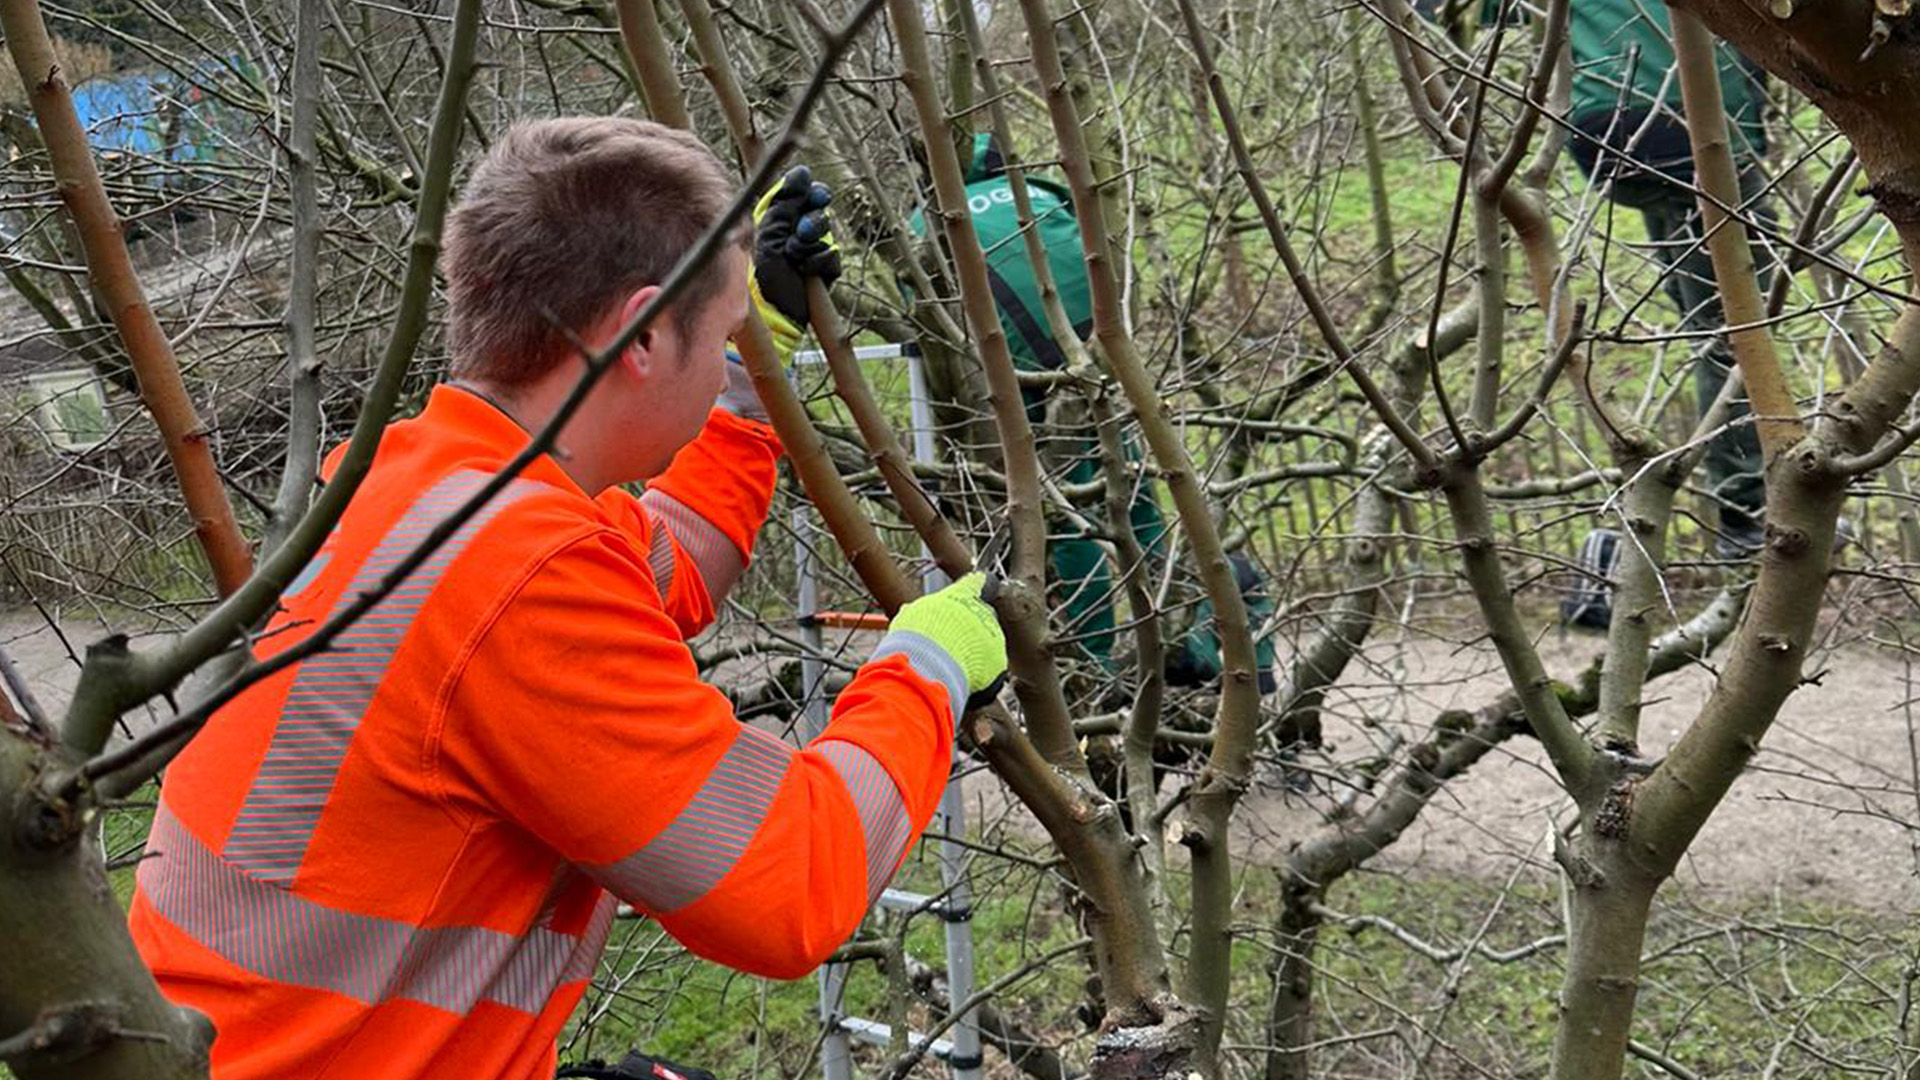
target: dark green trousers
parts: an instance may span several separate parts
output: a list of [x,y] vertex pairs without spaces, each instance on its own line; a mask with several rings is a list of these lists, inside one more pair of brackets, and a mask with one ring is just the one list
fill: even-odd
[[[1049,546],[1050,560],[1057,587],[1064,597],[1068,633],[1081,638],[1079,645],[1091,656],[1104,663],[1110,660],[1114,645],[1113,571],[1099,542],[1088,538],[1072,536],[1053,539]],[[1166,530],[1164,519],[1149,487],[1142,485],[1129,507],[1130,524],[1137,542],[1150,555],[1158,550]],[[1067,473],[1067,482],[1077,484],[1094,480],[1101,470],[1097,457],[1084,457],[1075,461]]]
[[[1701,239],[1701,219],[1693,195],[1670,185],[1621,179],[1615,184],[1614,201],[1641,210],[1657,260],[1668,272],[1663,287],[1680,312],[1682,329],[1691,332],[1719,331],[1726,322],[1710,256]],[[1765,503],[1763,459],[1756,429],[1752,423],[1736,422],[1711,440],[1704,460],[1709,487],[1720,506],[1721,526],[1727,532],[1741,538],[1752,531]],[[1693,377],[1698,416],[1713,405],[1726,381],[1734,360],[1725,334],[1695,341]],[[1741,197],[1763,221],[1772,222],[1772,211],[1756,201],[1764,182],[1757,169],[1746,169],[1741,176]],[[1753,252],[1763,294],[1776,267],[1766,247],[1755,242]],[[1737,419],[1751,415],[1744,393],[1736,401],[1731,416]]]

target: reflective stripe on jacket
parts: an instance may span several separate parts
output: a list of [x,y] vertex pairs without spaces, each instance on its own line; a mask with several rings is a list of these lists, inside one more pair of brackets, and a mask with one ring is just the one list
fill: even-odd
[[[614,490],[590,501],[549,457],[538,460],[328,650],[256,685],[221,711],[169,769],[130,915],[135,940],[168,996],[213,1018],[216,1080],[445,1077],[514,1080],[552,1076],[555,1037],[586,989],[619,897],[650,914],[695,952],[738,969],[785,978],[807,973],[849,936],[932,814],[948,774],[952,729],[966,692],[959,666],[923,637],[890,634],[844,692],[822,737],[802,750],[737,722],[725,697],[700,680],[684,639],[711,621],[717,597],[739,577],[770,504],[779,447],[765,426],[715,410],[704,431],[640,499]],[[392,426],[346,515],[257,646],[263,656],[288,648],[383,575],[527,442],[515,423],[469,392],[441,386],[419,418]]]

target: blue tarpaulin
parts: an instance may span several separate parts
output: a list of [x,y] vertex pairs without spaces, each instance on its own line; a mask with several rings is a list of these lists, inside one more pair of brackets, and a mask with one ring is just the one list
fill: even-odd
[[191,81],[174,75],[141,73],[91,80],[73,89],[72,97],[80,120],[96,150],[104,154],[125,154],[182,164],[215,161],[226,154],[234,142],[244,139],[249,125],[247,118]]

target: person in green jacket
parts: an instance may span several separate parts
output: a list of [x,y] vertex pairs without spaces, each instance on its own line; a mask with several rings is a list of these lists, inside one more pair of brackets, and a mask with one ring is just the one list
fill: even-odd
[[[1032,372],[1060,370],[1068,360],[1049,331],[1040,290],[1022,233],[1002,155],[991,134],[976,134],[966,176],[969,214],[988,264],[989,284],[1016,369]],[[1088,654],[1110,667],[1115,627],[1112,572],[1100,543],[1090,538],[1069,535],[1049,543],[1053,574],[1066,602],[1067,625]],[[1079,229],[1068,189],[1027,172],[1026,181],[1034,220],[1064,311],[1082,341],[1092,334],[1092,306]],[[1196,612],[1194,629],[1170,648],[1169,673],[1176,679],[1186,673],[1194,685],[1218,677],[1219,659],[1209,609]],[[1143,485],[1130,506],[1131,527],[1143,550],[1158,553],[1167,527],[1151,487]],[[1095,441],[1078,440],[1065,480],[1072,485],[1095,480],[1102,472]],[[1044,390],[1028,389],[1022,392],[1030,419],[1038,423],[1044,416],[1046,398]],[[1270,637],[1260,644],[1261,683],[1270,689],[1273,648]],[[1273,605],[1258,589],[1258,575],[1249,561],[1245,569],[1256,583],[1252,596],[1270,613]],[[917,212],[908,223],[917,235],[925,235],[926,220]]]
[[[1568,36],[1573,68],[1569,122],[1576,131],[1569,148],[1582,169],[1616,204],[1640,211],[1657,260],[1668,272],[1663,285],[1680,312],[1683,331],[1715,333],[1699,340],[1693,374],[1697,407],[1703,413],[1718,396],[1732,363],[1718,287],[1701,232],[1691,146],[1683,114],[1679,78],[1666,7],[1657,0],[1580,0],[1570,6]],[[1763,533],[1760,517],[1764,507],[1763,461],[1744,396],[1733,410],[1734,421],[1710,442],[1705,461],[1709,484],[1720,510],[1716,550],[1724,557],[1745,557],[1758,547]],[[1760,200],[1765,181],[1757,165],[1766,149],[1764,84],[1759,70],[1723,43],[1717,50],[1718,71],[1744,205],[1765,222],[1772,217]],[[1764,289],[1773,269],[1763,245],[1754,245]]]

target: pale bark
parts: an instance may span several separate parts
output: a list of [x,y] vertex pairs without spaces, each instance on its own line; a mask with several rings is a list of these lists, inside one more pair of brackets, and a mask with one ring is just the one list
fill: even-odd
[[971,223],[963,174],[933,74],[933,62],[920,9],[910,0],[889,0],[889,14],[901,52],[901,79],[911,97],[936,194],[937,212],[955,268],[961,305],[991,391],[990,399],[1008,480],[1007,526],[1012,531],[1008,586],[997,605],[1007,637],[1013,688],[1023,707],[1030,739],[1050,764],[1084,778],[1088,767],[1071,731],[1070,717],[1047,632],[1045,594],[1046,536],[1039,457],[1009,347],[994,302],[986,259]]
[[1198,573],[1213,607],[1222,655],[1221,691],[1214,726],[1212,751],[1191,796],[1189,826],[1181,836],[1192,858],[1192,925],[1185,993],[1201,1015],[1201,1037],[1193,1049],[1196,1067],[1204,1073],[1215,1072],[1229,984],[1231,952],[1232,868],[1228,819],[1248,783],[1257,734],[1258,695],[1253,644],[1245,606],[1189,454],[1135,348],[1127,327],[1107,222],[1097,208],[1095,179],[1081,116],[1069,92],[1050,13],[1042,0],[1021,0],[1036,70],[1046,88],[1047,105],[1081,225],[1083,255],[1088,269],[1096,338],[1109,368],[1131,402],[1150,449],[1167,482]]
[[[899,567],[843,480],[812,420],[789,381],[758,312],[751,312],[735,340],[754,386],[797,476],[828,530],[871,595],[889,615],[918,594],[918,588]],[[671,56],[651,0],[622,0],[619,6],[622,37],[642,81],[650,113],[660,122],[685,129],[691,122],[676,80],[659,76],[661,69],[671,69]],[[761,163],[764,153],[749,122],[735,134],[750,169]],[[819,97],[819,77],[829,66],[822,64],[800,107],[803,112]],[[717,72],[728,66],[722,53],[708,70]],[[791,119],[782,139],[792,140],[794,123]],[[863,13],[875,5],[863,4]]]
[[660,23],[654,0],[614,0],[626,57],[636,76],[649,115],[656,121],[671,127],[686,129],[692,125],[681,94],[678,75]]
[[1733,157],[1712,38],[1696,17],[1682,8],[1671,14],[1672,36],[1685,103],[1686,120],[1702,194],[1699,200],[1701,218],[1728,329],[1727,335],[1754,409],[1760,441],[1769,462],[1804,435],[1797,405],[1786,382],[1772,335],[1765,324],[1765,309],[1745,224],[1735,213],[1741,205],[1738,169]]
[[680,0],[701,64],[702,74],[713,89],[745,168],[753,169],[765,150],[754,124],[753,114],[740,84],[707,0]]

